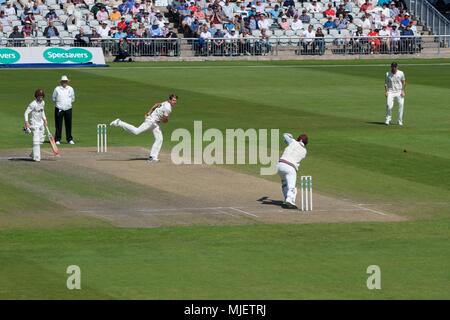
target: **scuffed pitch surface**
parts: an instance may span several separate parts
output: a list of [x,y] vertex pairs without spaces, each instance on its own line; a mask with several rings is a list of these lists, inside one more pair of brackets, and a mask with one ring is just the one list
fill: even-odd
[[[235,225],[261,223],[329,223],[367,221],[400,221],[406,219],[370,204],[360,204],[324,196],[314,192],[314,211],[306,213],[296,210],[285,210],[280,207],[281,193],[279,184],[262,178],[241,173],[220,166],[194,165],[173,165],[168,154],[161,154],[161,162],[154,164],[147,163],[148,151],[142,148],[109,148],[108,153],[97,154],[95,148],[69,148],[62,149],[62,157],[55,160],[49,153],[45,152],[43,161],[38,165],[47,166],[61,172],[69,170],[74,174],[97,176],[99,190],[107,182],[109,177],[130,183],[139,190],[139,194],[108,199],[96,199],[94,194],[84,198],[78,195],[68,194],[50,199],[75,213],[100,218],[122,227],[149,227],[195,225]],[[11,161],[3,154],[2,161]],[[14,154],[9,156],[14,159]]]

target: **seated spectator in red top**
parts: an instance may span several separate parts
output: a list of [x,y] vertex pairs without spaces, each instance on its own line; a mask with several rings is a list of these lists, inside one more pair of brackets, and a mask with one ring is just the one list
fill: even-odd
[[193,0],[192,2],[191,0],[190,5],[188,8],[190,11],[194,11],[194,13],[198,11],[199,11],[199,9]]
[[118,30],[122,31],[122,33],[125,29],[126,31],[127,25],[125,19],[125,17],[122,17],[120,22],[119,22],[117,26]]
[[33,29],[31,25],[31,23],[30,21],[26,21],[26,22],[22,29],[22,33],[23,33],[25,37],[31,37],[33,34]]
[[324,17],[334,17],[336,16],[336,12],[333,8],[331,3],[328,3],[328,10],[327,8],[324,12]]
[[371,5],[370,0],[366,0],[364,4],[360,6],[360,12],[366,12],[371,9],[372,9],[372,3]]
[[379,34],[377,29],[375,29],[371,28],[368,34],[369,40],[370,45],[371,43],[371,52],[374,53],[379,53],[380,49],[381,42],[379,38],[378,39]]

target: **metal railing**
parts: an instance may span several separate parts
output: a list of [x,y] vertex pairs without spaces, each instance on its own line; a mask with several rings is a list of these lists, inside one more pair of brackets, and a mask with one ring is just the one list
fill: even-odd
[[188,39],[184,38],[151,38],[147,39],[143,38],[122,40],[116,39],[90,39],[86,42],[71,38],[22,38],[18,39],[0,38],[0,47],[27,47],[37,46],[60,47],[101,47],[106,56],[115,56],[119,61],[131,57],[156,57],[160,56],[175,57],[190,57],[195,56],[218,57],[253,56],[324,55],[359,55],[382,54],[406,54],[423,53],[439,55],[444,51],[450,55],[450,49],[444,49],[443,43],[450,43],[450,35],[429,36],[405,36],[393,37],[340,35],[335,37],[302,38],[298,36],[284,37],[272,37],[268,39],[262,39],[253,37],[237,39],[222,38],[204,39],[192,38]]
[[[445,35],[450,34],[450,21],[435,8],[432,4],[425,0],[406,0],[407,6],[409,13],[416,17],[420,23],[424,25],[435,35]],[[450,44],[448,37],[441,42],[448,47]]]

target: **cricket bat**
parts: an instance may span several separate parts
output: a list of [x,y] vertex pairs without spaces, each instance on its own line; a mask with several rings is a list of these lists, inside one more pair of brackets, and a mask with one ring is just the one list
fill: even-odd
[[55,142],[54,138],[51,133],[48,127],[49,126],[46,126],[47,134],[48,132],[49,142],[50,142],[53,153],[55,156],[59,156],[59,150]]

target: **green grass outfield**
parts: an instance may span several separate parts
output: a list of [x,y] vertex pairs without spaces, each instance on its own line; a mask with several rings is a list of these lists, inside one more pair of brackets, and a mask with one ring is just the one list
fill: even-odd
[[[0,70],[0,149],[4,155],[8,149],[29,148],[31,139],[21,132],[23,113],[36,87],[42,87],[47,93],[47,114],[53,128],[53,109],[49,97],[61,74],[68,74],[78,95],[74,110],[74,136],[78,147],[94,146],[96,142],[95,125],[118,117],[135,124],[141,123],[146,108],[173,92],[179,95],[179,103],[164,129],[165,147],[170,148],[170,132],[179,127],[191,129],[195,120],[202,120],[204,128],[278,128],[283,132],[306,132],[310,135],[309,155],[302,165],[302,171],[314,176],[316,192],[365,203],[390,204],[394,213],[408,217],[407,222],[297,225],[256,225],[233,227],[187,227],[148,229],[131,229],[117,228],[96,219],[73,217],[52,201],[52,196],[39,192],[39,184],[51,184],[56,188],[68,188],[81,197],[92,197],[91,190],[97,186],[88,176],[55,176],[28,163],[0,161],[0,298],[26,298],[177,299],[357,299],[450,298],[450,60],[399,60],[399,68],[405,72],[407,79],[404,127],[379,125],[385,119],[384,76],[390,61],[363,61],[301,62],[240,62],[124,63],[101,69],[41,70]],[[109,146],[150,146],[149,135],[133,136],[118,130],[109,133]],[[82,291],[69,291],[66,287],[66,267],[72,264],[80,265],[82,272]],[[100,196],[136,196],[137,185],[120,186],[121,180],[114,180]],[[382,274],[382,290],[368,290],[366,268],[370,265],[380,265]],[[256,175],[257,166],[236,167],[236,169]],[[31,212],[30,219],[19,215],[24,212]]]

